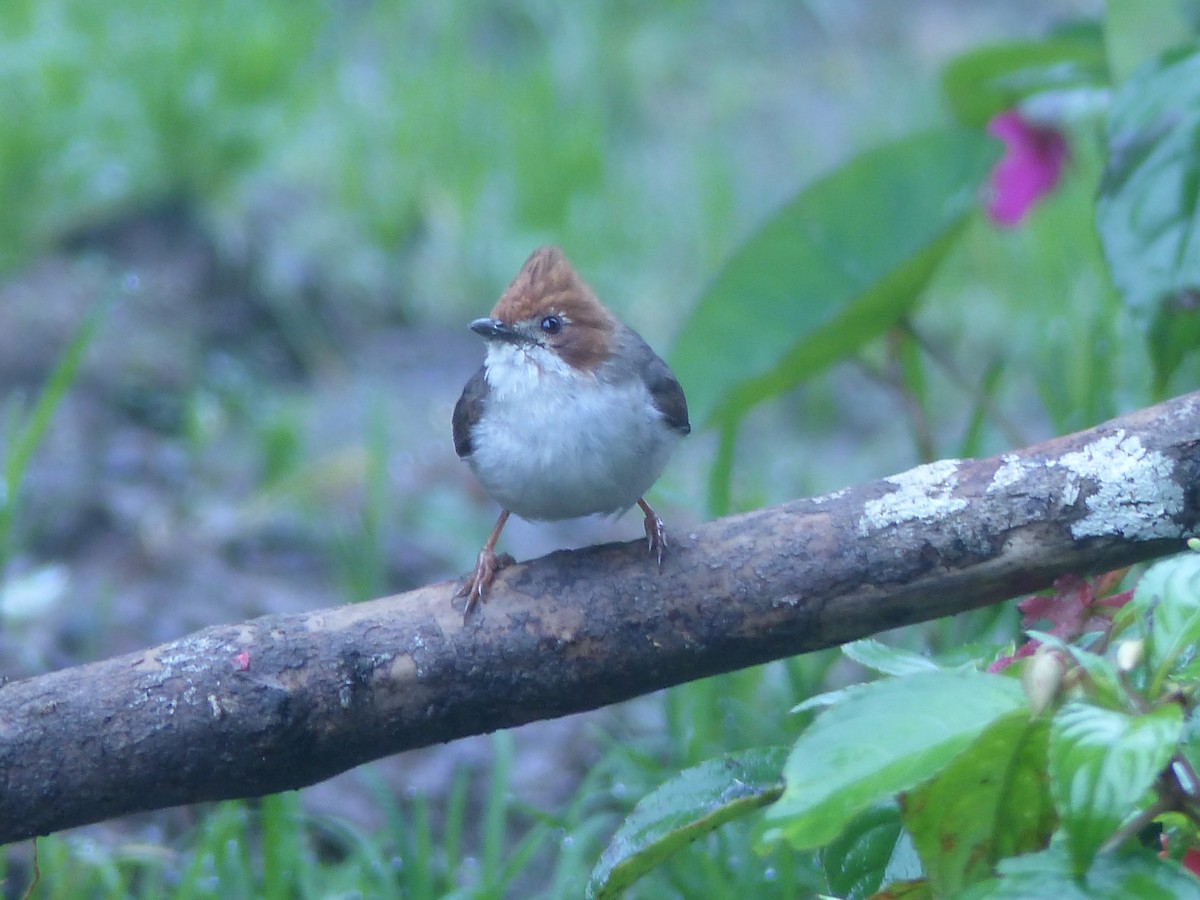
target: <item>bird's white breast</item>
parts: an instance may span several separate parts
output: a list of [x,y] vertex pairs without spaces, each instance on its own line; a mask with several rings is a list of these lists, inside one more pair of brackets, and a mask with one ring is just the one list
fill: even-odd
[[556,520],[591,514],[621,512],[634,504],[659,477],[679,436],[667,426],[643,383],[635,377],[617,383],[597,379],[592,373],[576,371],[545,348],[494,344],[487,351],[486,374],[491,390],[482,416],[476,424],[469,463],[488,493],[503,507],[524,518]]

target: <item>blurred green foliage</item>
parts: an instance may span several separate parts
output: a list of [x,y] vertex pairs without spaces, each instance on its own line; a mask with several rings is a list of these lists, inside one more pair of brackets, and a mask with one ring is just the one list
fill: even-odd
[[955,119],[964,125],[982,128],[993,116],[1010,108],[1028,96],[1041,93],[1091,87],[1106,82],[1107,72],[1103,30],[1098,25],[1091,27],[1077,27],[1050,39],[986,45],[958,56],[945,67],[942,74],[942,88],[949,108]]
[[[912,63],[883,38],[859,35],[867,50],[822,56],[840,32],[834,5],[761,3],[746,11],[703,2],[561,6],[540,1],[332,4],[301,0],[154,3],[8,0],[0,30],[0,110],[11,127],[0,129],[0,271],[12,271],[64,237],[170,203],[202,221],[219,253],[244,262],[296,347],[306,345],[303,297],[311,293],[359,312],[457,320],[486,306],[534,243],[561,242],[605,298],[651,337],[682,333],[673,358],[702,411],[734,398],[714,469],[711,510],[752,507],[941,455],[982,454],[1090,424],[1136,405],[1197,377],[1190,330],[1177,339],[1188,304],[1174,303],[1148,327],[1122,289],[1141,286],[1136,250],[1107,260],[1095,230],[1096,189],[1125,115],[1107,116],[1107,93],[1170,41],[1148,24],[1133,37],[1092,26],[964,53],[942,71],[945,112],[936,110],[933,78],[912,78]],[[43,896],[578,896],[621,815],[679,770],[734,751],[793,743],[806,720],[786,711],[848,674],[828,652],[685,686],[661,697],[662,727],[617,726],[566,810],[531,810],[512,798],[512,745],[499,736],[477,800],[463,772],[445,798],[379,796],[388,827],[368,835],[335,819],[307,817],[294,795],[217,805],[174,844],[101,847],[75,835],[42,840]],[[214,380],[187,401],[184,432],[191,453],[211,451],[226,428],[249,421],[262,505],[291,493],[306,513],[335,520],[331,557],[347,597],[375,596],[388,586],[386,523],[404,515],[459,539],[465,530],[431,487],[428,511],[391,508],[385,410],[371,410],[361,455],[314,464],[297,407],[266,401],[254,383],[223,392]],[[684,847],[632,887],[628,896],[790,896],[827,887],[855,895],[920,865],[894,803],[866,809],[822,855],[761,843],[756,821],[734,821]],[[1066,179],[1014,232],[999,232],[974,211],[992,149],[974,130],[1012,102],[1045,111],[1072,139]],[[893,640],[958,665],[993,652],[1010,619],[1001,609],[909,631]],[[363,500],[357,518],[326,516],[325,483],[358,480]],[[60,397],[73,376],[71,353],[49,396]],[[1109,3],[1115,20],[1130,21],[1138,3]],[[877,148],[814,180],[870,140]],[[934,127],[933,137],[884,141]],[[825,97],[826,82],[839,82],[847,93]]]
[[[783,794],[766,811],[760,847],[820,851],[828,887],[849,896],[1028,897],[1033,873],[1050,894],[1087,884],[1078,896],[1124,896],[1135,885],[1164,897],[1200,894],[1200,817],[1193,803],[1195,736],[1183,724],[1196,716],[1194,652],[1200,629],[1200,558],[1195,553],[1156,564],[1133,591],[1111,599],[1116,615],[1099,616],[1101,588],[1056,587],[1056,635],[1031,631],[1021,681],[992,674],[1017,659],[985,645],[960,669],[927,670],[930,660],[874,643],[869,655],[847,651],[858,663],[871,658],[890,677],[817,696],[797,707],[829,706],[798,738],[782,771]],[[1200,46],[1176,33],[1185,3],[1176,12],[1121,38],[1024,43],[973,51],[946,66],[942,85],[960,122],[1003,135],[1007,154],[987,182],[992,192],[1016,189],[1022,201],[1017,221],[994,216],[998,224],[1033,230],[1036,208],[1063,180],[1063,133],[1068,127],[1084,163],[1066,176],[1085,185],[1066,210],[1069,231],[1037,234],[1038,243],[1015,244],[995,282],[1011,288],[1033,274],[1042,295],[1063,285],[1043,247],[1060,252],[1065,234],[1082,238],[1072,257],[1103,273],[1091,229],[1098,230],[1115,296],[1098,283],[1088,309],[1075,310],[1058,298],[1035,311],[1045,325],[1052,311],[1085,327],[1040,383],[1045,409],[1063,431],[1162,395],[1186,363],[1197,363],[1200,285],[1190,244],[1197,225],[1197,92]],[[850,313],[876,291],[880,259],[911,235],[939,234],[948,204],[897,203],[911,179],[882,175],[913,145],[897,142],[854,159],[798,196],[749,238],[703,296],[680,341],[683,373],[706,366],[701,347],[727,346],[739,361],[764,348],[752,366],[709,367],[699,410],[725,416],[712,505],[729,507],[733,440],[746,406],[782,395],[838,358],[861,354],[862,324]],[[754,814],[760,804],[722,802],[745,786],[736,765],[689,768],[638,804],[595,869],[589,896],[608,896],[720,814],[722,821]],[[988,418],[1004,369],[993,364],[966,382],[912,323],[932,274],[962,247],[996,245],[994,233],[955,229],[916,282],[875,313],[882,330],[910,318],[888,345],[892,366],[882,374],[908,399],[908,417],[924,424],[932,411],[921,359],[949,370],[957,389],[978,396],[970,437]],[[860,229],[829,227],[855,208],[888,221],[884,236],[863,240]],[[808,356],[800,377],[737,380],[740,373],[792,365]],[[832,336],[817,331],[788,305],[832,319]],[[1127,6],[1117,3],[1103,30],[1123,32]],[[836,202],[792,213],[832,184]],[[758,772],[759,798],[771,792],[770,772]],[[926,251],[919,238],[906,251],[914,265]],[[1067,610],[1085,625],[1061,632]],[[965,179],[976,192],[985,184],[981,169]],[[925,146],[925,166],[947,167]],[[998,130],[987,117],[1011,106]],[[1169,853],[1152,839],[1169,828]],[[761,334],[783,321],[785,339]],[[1134,43],[1142,49],[1141,65],[1128,64]],[[1132,347],[1139,364],[1118,366]],[[935,441],[917,439],[917,447],[934,453]],[[1032,345],[1039,357],[1055,342]],[[1106,161],[1102,179],[1092,154]],[[1105,49],[1120,56],[1103,66]],[[997,357],[1011,367],[1016,352]]]
[[0,104],[6,123],[0,142],[0,268],[12,268],[36,248],[61,235],[136,209],[179,199],[202,203],[225,192],[262,156],[295,99],[291,88],[314,49],[323,4],[311,2],[253,4],[236,0],[163,4],[140,0],[117,4],[95,4],[80,0],[42,3],[37,0],[13,0],[5,4],[0,39]]
[[978,189],[998,155],[994,143],[978,133],[951,129],[930,132],[880,146],[805,188],[741,246],[706,289],[683,329],[672,359],[676,374],[687,387],[691,416],[700,426],[718,425],[723,441],[711,479],[709,511],[718,515],[729,512],[733,437],[742,418],[756,404],[783,395],[834,363],[851,357],[909,316],[976,208]]
[[[489,303],[533,245],[559,242],[614,306],[627,313],[646,295],[656,302],[636,307],[635,321],[654,335],[671,334],[695,289],[745,230],[790,186],[845,152],[845,141],[911,124],[912,111],[933,114],[931,88],[916,96],[885,74],[906,64],[893,53],[847,61],[825,58],[826,31],[854,27],[855,17],[766,1],[737,13],[696,0],[648,5],[627,2],[566,8],[538,1],[336,4],[305,0],[93,4],[83,0],[14,0],[5,6],[0,34],[0,113],[12,124],[0,134],[0,269],[8,272],[65,235],[175,202],[205,223],[222,254],[248,266],[257,287],[288,316],[299,318],[297,294],[313,289],[346,307],[413,316],[462,317]],[[806,126],[808,111],[788,93],[804,80],[831,83],[871,104],[865,117],[827,109],[817,130]]]
[[[4,588],[8,568],[13,552],[13,526],[17,519],[26,476],[32,458],[64,396],[75,381],[80,364],[102,318],[103,307],[97,307],[78,329],[48,377],[45,387],[28,409],[21,408],[20,397],[9,398],[2,413],[3,429],[0,434],[4,439],[0,444],[0,601],[6,599]],[[4,626],[5,604],[0,602],[0,627]]]
[[1150,350],[1155,369],[1157,394],[1163,395],[1175,370],[1200,346],[1200,252],[1194,235],[1200,220],[1200,198],[1195,187],[1200,181],[1200,161],[1195,150],[1200,142],[1200,52],[1196,44],[1174,49],[1137,70],[1115,94],[1107,131],[1110,156],[1097,206],[1097,224],[1116,286],[1126,306],[1145,324],[1149,323]]

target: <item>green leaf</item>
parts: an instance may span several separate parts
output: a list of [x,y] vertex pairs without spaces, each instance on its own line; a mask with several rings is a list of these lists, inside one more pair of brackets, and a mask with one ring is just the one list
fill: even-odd
[[854,351],[895,324],[912,306],[976,205],[978,190],[999,152],[999,144],[974,131],[938,130],[888,144],[867,152],[805,188],[753,234],[724,266],[700,298],[675,347],[671,364],[687,391],[694,420],[706,424],[715,418],[732,421],[761,400],[777,395]]
[[1046,765],[1049,725],[1045,719],[1030,720],[1023,710],[995,721],[968,750],[957,757],[936,777],[908,794],[904,804],[904,821],[915,843],[936,896],[957,897],[966,886],[990,876],[998,859],[1044,848],[1055,826],[1055,815],[1047,787]]
[[1096,220],[1103,248],[1122,300],[1148,323],[1158,386],[1162,388],[1189,348],[1186,338],[1197,333],[1200,313],[1200,157],[1195,150],[1200,141],[1200,54],[1194,46],[1165,55],[1139,70],[1115,93],[1107,125],[1108,165],[1097,202]]
[[1155,312],[1147,334],[1147,342],[1152,351],[1155,376],[1155,390],[1160,395],[1167,391],[1169,379],[1186,357],[1200,346],[1200,291],[1189,290],[1164,302]]
[[1104,16],[1104,39],[1109,69],[1115,82],[1123,81],[1150,58],[1193,39],[1196,35],[1195,20],[1195,4],[1190,0],[1158,0],[1149,4],[1143,0],[1106,0]]
[[963,125],[981,127],[996,114],[1012,107],[1028,96],[1041,92],[1107,84],[1105,49],[1099,31],[1085,31],[1043,41],[1015,42],[982,47],[967,52],[953,59],[942,71],[942,90],[953,115]]
[[994,405],[997,392],[1001,384],[1001,378],[1005,370],[1005,363],[997,360],[986,365],[980,378],[972,404],[971,413],[958,450],[954,455],[960,458],[977,457],[983,455],[983,446],[984,428],[989,422],[993,410],[1001,407]]
[[873,896],[870,900],[939,900],[933,896],[927,881],[923,880],[895,882],[890,883],[882,890]]
[[863,666],[887,675],[898,676],[905,676],[921,672],[940,671],[940,666],[926,656],[907,650],[885,644],[875,639],[869,638],[848,643],[842,647],[842,652],[849,658]]
[[763,841],[786,840],[799,849],[820,847],[837,837],[851,820],[868,807],[918,785],[940,772],[995,720],[1025,706],[1023,692],[1016,680],[974,672],[937,672],[875,682],[823,713],[798,739],[784,768],[786,787],[782,797],[767,811],[767,821],[774,826]]
[[75,380],[88,348],[107,313],[108,301],[103,299],[92,307],[74,333],[47,380],[33,407],[23,421],[17,422],[18,417],[9,418],[9,423],[13,424],[12,433],[0,434],[0,450],[3,454],[2,479],[0,483],[0,583],[4,578],[11,550],[10,539],[25,474],[33,455],[44,436],[56,411]]
[[1181,736],[1180,751],[1182,755],[1194,771],[1200,771],[1200,712],[1193,710],[1186,718]]
[[855,818],[841,835],[819,851],[818,858],[830,892],[846,900],[857,900],[873,895],[886,879],[918,878],[921,874],[920,862],[902,828],[899,809],[896,803],[888,802],[871,807]]
[[1058,843],[1042,852],[1004,860],[999,865],[999,877],[977,884],[959,896],[957,900],[1029,900],[1033,898],[1052,898],[1056,900],[1175,900],[1200,896],[1200,882],[1175,861],[1159,859],[1152,853],[1139,852],[1098,857],[1083,879],[1076,878],[1066,849]]
[[1148,690],[1150,700],[1156,700],[1165,680],[1195,659],[1197,646],[1200,641],[1200,554],[1187,553],[1155,563],[1143,575],[1136,587],[1133,602],[1138,611],[1149,620],[1147,651],[1147,661],[1152,674]]
[[1064,830],[1075,873],[1085,872],[1097,850],[1136,809],[1177,748],[1182,732],[1181,708],[1171,703],[1139,717],[1078,702],[1069,703],[1055,716],[1051,726],[1049,750],[1050,789]]
[[684,771],[642,799],[620,827],[593,870],[587,888],[588,898],[615,897],[640,877],[692,842],[725,823],[755,810],[777,798],[782,791],[781,770],[787,755],[786,748],[768,747],[745,750],[712,759]]
[[837,705],[844,702],[850,698],[871,690],[871,683],[856,683],[845,687],[817,694],[810,697],[793,707],[790,712],[799,713]]

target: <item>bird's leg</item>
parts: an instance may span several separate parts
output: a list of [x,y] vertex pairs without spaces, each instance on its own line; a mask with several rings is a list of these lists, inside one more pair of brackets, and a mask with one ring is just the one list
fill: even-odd
[[649,505],[642,499],[638,499],[638,504],[645,514],[644,526],[650,553],[655,556],[661,569],[663,554],[667,544],[665,525],[661,519]]
[[513,558],[508,554],[495,555],[494,549],[503,528],[510,514],[508,510],[502,510],[494,527],[478,556],[474,570],[457,590],[454,597],[467,597],[464,612],[464,624],[472,611],[479,603],[486,600],[486,594],[497,572],[504,567],[513,563]]

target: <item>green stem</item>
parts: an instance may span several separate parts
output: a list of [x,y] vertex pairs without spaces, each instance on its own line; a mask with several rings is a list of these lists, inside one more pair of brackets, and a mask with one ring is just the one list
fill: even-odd
[[731,487],[736,438],[739,424],[739,420],[735,415],[718,422],[718,444],[717,453],[710,474],[708,488],[708,505],[710,514],[716,517],[728,516],[731,506]]

